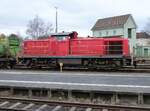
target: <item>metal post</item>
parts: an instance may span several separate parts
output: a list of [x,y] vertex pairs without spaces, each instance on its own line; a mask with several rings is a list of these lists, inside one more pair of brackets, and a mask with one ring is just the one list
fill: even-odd
[[138,104],[143,104],[144,102],[143,98],[143,94],[141,93],[139,93],[138,96]]
[[111,99],[111,104],[117,104],[119,101],[118,94],[116,93],[114,93]]
[[70,90],[68,90],[68,100],[72,100],[72,91]]
[[94,94],[95,93],[91,91],[90,94],[90,101],[93,102]]
[[58,7],[55,7],[56,11],[56,24],[55,33],[59,32],[58,31],[58,19],[57,21],[58,17],[58,12],[57,11]]
[[12,86],[10,89],[10,95],[12,96],[14,93],[14,88]]
[[31,98],[32,98],[32,89],[28,89],[28,97]]
[[60,68],[60,72],[62,72],[63,68],[63,63],[59,63]]
[[48,91],[48,98],[51,99],[52,97],[52,92],[50,88]]

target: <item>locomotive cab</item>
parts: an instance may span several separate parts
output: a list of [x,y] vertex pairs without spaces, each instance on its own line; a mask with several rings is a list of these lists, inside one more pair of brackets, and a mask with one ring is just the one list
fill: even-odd
[[72,39],[76,39],[78,34],[77,32],[73,31],[74,32],[69,32],[55,33],[51,34],[51,37],[56,38],[58,40],[66,40],[67,38]]
[[106,49],[106,54],[112,55],[116,55],[124,53],[123,52],[123,42],[121,41],[109,41],[105,43],[107,48]]

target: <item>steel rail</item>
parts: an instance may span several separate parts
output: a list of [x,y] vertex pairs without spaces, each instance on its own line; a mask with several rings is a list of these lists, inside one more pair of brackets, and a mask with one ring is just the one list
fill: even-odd
[[[133,106],[121,105],[117,105],[101,104],[95,104],[79,103],[66,102],[52,101],[47,100],[31,99],[18,98],[10,97],[12,98],[6,97],[0,97],[0,100],[8,101],[23,102],[30,103],[39,104],[43,105],[44,104],[51,106],[55,106],[70,107],[85,108],[85,109],[87,108],[98,109],[102,109],[117,110],[121,110],[119,109],[123,110],[124,109],[129,110],[144,111],[150,111],[150,107],[148,106]],[[14,108],[15,109],[6,108],[2,108],[2,109],[6,110],[5,109],[7,110],[14,111],[19,111],[19,110]],[[22,110],[24,109],[20,110],[21,111],[25,111],[27,110]],[[1,106],[0,109],[1,110]]]

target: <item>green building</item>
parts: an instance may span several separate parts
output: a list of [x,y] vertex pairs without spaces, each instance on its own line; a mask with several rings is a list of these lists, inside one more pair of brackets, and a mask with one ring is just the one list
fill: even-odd
[[92,28],[93,36],[98,37],[105,37],[118,36],[126,38],[128,38],[130,43],[130,49],[132,54],[133,50],[133,47],[136,47],[136,30],[137,26],[131,14],[126,14],[128,15],[124,15],[111,17],[106,18],[98,19],[95,24]]
[[136,57],[139,58],[144,58],[149,59],[150,57],[150,35],[148,33],[144,32],[138,32],[137,35],[137,42],[136,46],[137,44],[136,49]]

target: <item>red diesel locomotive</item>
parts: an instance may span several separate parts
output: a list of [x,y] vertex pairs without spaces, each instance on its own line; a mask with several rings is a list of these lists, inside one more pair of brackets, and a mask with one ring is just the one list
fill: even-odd
[[94,68],[113,67],[111,68],[118,67],[116,68],[131,64],[131,60],[129,48],[129,43],[128,39],[123,38],[115,36],[116,37],[106,38],[86,37],[87,38],[83,37],[82,38],[77,36],[77,32],[73,32],[69,33],[64,33],[54,34],[49,37],[45,39],[33,40],[28,40],[24,41],[23,46],[23,48],[20,56],[19,57],[19,61],[20,61],[25,64],[29,67],[55,67],[59,66],[60,62],[64,66],[72,66],[83,67]]

